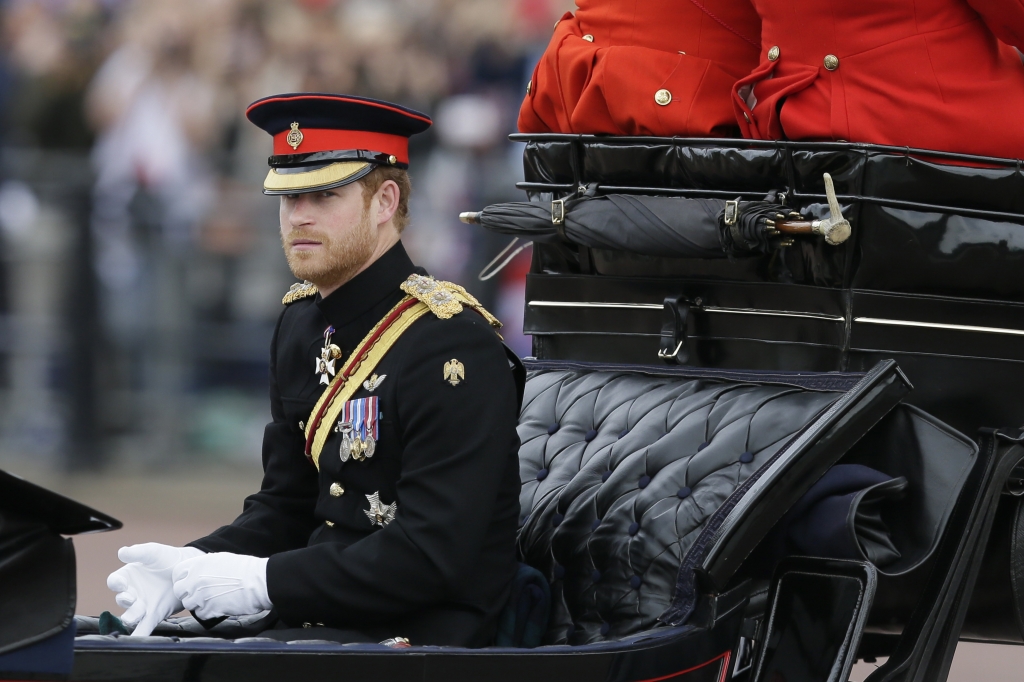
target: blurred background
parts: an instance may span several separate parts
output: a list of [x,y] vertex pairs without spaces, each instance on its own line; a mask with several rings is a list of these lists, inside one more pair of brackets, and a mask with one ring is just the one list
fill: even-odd
[[[267,396],[268,348],[281,297],[293,281],[282,255],[277,228],[277,200],[260,194],[271,140],[243,118],[246,104],[265,95],[297,91],[343,92],[391,100],[430,113],[436,125],[411,142],[412,220],[403,238],[414,259],[436,276],[462,283],[505,323],[504,337],[520,355],[529,355],[529,339],[521,334],[527,249],[491,280],[476,277],[507,241],[458,222],[457,213],[501,201],[521,200],[521,147],[508,141],[529,76],[559,16],[575,7],[572,0],[0,0],[0,467],[97,507],[125,521],[121,532],[77,537],[79,613],[120,612],[105,585],[119,546],[148,541],[182,544],[234,519],[245,495],[259,488],[262,427],[270,418]],[[951,680],[1018,680],[1022,654],[1015,648],[965,644],[958,649]],[[862,680],[875,665],[859,664],[852,679]]]
[[427,112],[436,120],[432,130],[411,140],[412,221],[403,238],[414,259],[436,276],[462,283],[505,323],[505,338],[521,356],[529,353],[529,340],[520,333],[529,248],[496,276],[483,282],[476,277],[507,241],[458,222],[457,213],[523,197],[514,187],[522,172],[521,147],[508,141],[529,74],[570,0],[0,0],[0,467],[93,505],[125,521],[119,533],[78,538],[79,613],[116,610],[104,577],[118,566],[116,547],[146,540],[180,545],[234,519],[245,495],[259,489],[262,428],[269,421],[268,348],[283,296],[292,282],[278,238],[277,199],[261,195],[271,139],[244,119],[245,105],[266,95],[298,91],[342,92],[391,100]]
[[458,222],[458,212],[523,197],[513,186],[521,174],[521,147],[508,141],[530,71],[570,0],[8,0],[0,3],[0,304],[0,464],[18,463],[49,470],[138,472],[256,462],[264,423],[270,419],[267,398],[268,346],[282,296],[291,283],[277,233],[277,200],[260,194],[271,140],[242,115],[248,102],[270,94],[299,91],[343,92],[391,100],[427,112],[436,120],[431,131],[412,140],[413,221],[404,238],[414,260],[436,276],[463,283],[506,324],[508,342],[522,355],[529,354],[529,340],[521,334],[524,278],[529,249],[492,280],[478,281],[477,275],[507,241]]

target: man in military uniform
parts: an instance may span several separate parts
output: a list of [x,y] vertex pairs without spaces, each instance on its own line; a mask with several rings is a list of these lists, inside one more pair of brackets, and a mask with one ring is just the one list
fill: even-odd
[[282,242],[292,272],[305,281],[288,291],[271,345],[271,422],[266,428],[263,450],[264,478],[261,490],[247,499],[242,514],[232,523],[182,549],[152,543],[123,548],[118,556],[127,563],[107,580],[136,635],[148,635],[160,620],[185,607],[201,620],[269,611],[267,636],[365,641],[403,637],[415,644],[483,646],[491,641],[517,565],[514,545],[519,509],[517,418],[522,387],[522,366],[495,334],[499,323],[461,287],[432,279],[412,264],[399,239],[408,218],[408,137],[430,126],[427,116],[393,104],[349,96],[296,94],[264,98],[249,106],[246,117],[275,138],[264,193],[279,195]]

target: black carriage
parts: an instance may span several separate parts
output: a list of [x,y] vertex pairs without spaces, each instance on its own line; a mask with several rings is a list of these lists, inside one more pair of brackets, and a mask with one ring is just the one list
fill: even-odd
[[[1024,644],[1024,368],[1024,176],[1017,161],[866,145],[522,134],[529,203],[496,229],[535,241],[524,322],[535,343],[520,422],[522,501],[519,558],[542,575],[551,605],[538,647],[496,646],[482,649],[270,641],[246,636],[245,619],[229,619],[208,632],[192,619],[172,619],[148,639],[121,637],[98,619],[73,616],[73,551],[60,534],[116,527],[116,521],[75,505],[34,524],[23,520],[43,494],[20,482],[22,494],[0,502],[3,512],[0,598],[7,614],[44,562],[66,568],[43,574],[55,585],[48,614],[6,618],[0,628],[0,677],[18,679],[143,680],[331,679],[699,681],[752,680],[845,680],[854,659],[888,658],[871,680],[944,680],[958,639]],[[519,642],[534,604],[523,598],[507,610]],[[853,229],[836,239],[815,235],[839,220],[839,212]]]

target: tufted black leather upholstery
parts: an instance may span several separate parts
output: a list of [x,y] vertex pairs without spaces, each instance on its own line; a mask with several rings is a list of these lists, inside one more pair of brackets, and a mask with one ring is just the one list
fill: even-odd
[[841,391],[815,390],[796,386],[581,368],[531,370],[519,425],[522,523],[518,546],[524,561],[544,572],[552,586],[552,615],[545,643],[583,644],[626,636],[653,627],[671,603],[682,560],[712,513],[749,477],[841,395]]

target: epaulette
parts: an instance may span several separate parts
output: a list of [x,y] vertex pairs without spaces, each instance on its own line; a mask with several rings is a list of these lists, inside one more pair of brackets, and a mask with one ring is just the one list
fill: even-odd
[[298,300],[308,297],[316,295],[318,292],[317,286],[308,281],[293,284],[283,298],[281,303],[286,305]]
[[449,319],[463,310],[464,306],[468,306],[485,318],[490,325],[496,329],[502,326],[501,322],[483,307],[477,300],[462,287],[450,282],[437,280],[431,277],[413,274],[400,287],[404,292],[427,305],[433,314],[442,319]]

